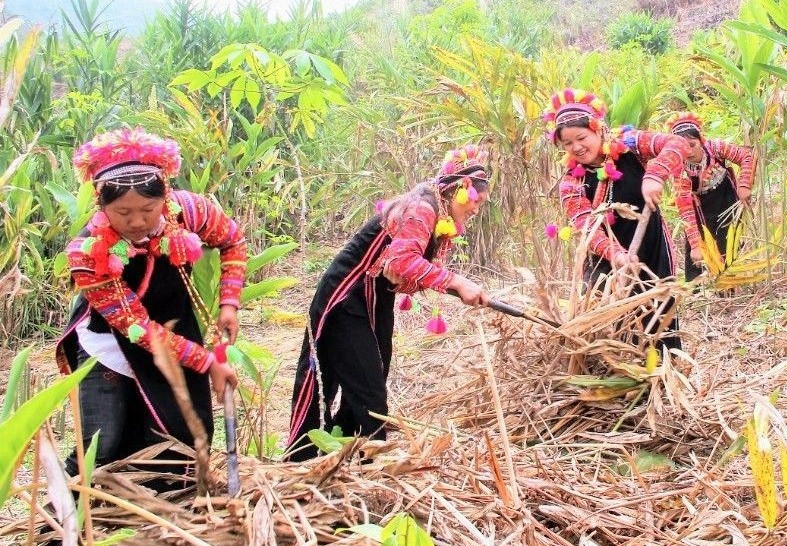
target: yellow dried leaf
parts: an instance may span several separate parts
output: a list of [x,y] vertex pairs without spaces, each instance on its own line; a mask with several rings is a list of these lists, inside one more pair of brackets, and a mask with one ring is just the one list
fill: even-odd
[[749,461],[754,481],[756,500],[766,529],[772,529],[775,525],[779,510],[777,499],[774,464],[771,446],[767,436],[767,429],[763,434],[758,433],[757,416],[747,423],[746,430],[749,452]]

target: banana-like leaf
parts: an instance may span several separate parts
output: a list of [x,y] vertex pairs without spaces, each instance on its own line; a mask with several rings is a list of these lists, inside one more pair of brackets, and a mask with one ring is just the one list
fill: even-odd
[[52,385],[36,394],[23,404],[7,419],[0,424],[0,438],[4,438],[0,445],[0,508],[7,498],[10,485],[17,467],[17,463],[24,453],[26,447],[36,432],[44,422],[62,402],[68,394],[85,376],[93,367],[95,363],[95,358],[91,358],[71,374],[58,380]]

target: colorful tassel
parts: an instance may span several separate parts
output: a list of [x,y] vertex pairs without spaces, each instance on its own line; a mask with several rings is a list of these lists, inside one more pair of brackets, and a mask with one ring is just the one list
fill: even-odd
[[127,335],[128,339],[133,343],[139,342],[146,334],[146,330],[140,325],[135,323],[128,327]]
[[558,230],[557,226],[553,223],[550,223],[545,226],[545,234],[548,239],[553,240],[558,234]]
[[113,276],[117,277],[121,276],[123,271],[124,265],[120,258],[114,254],[109,254],[107,261],[106,267],[108,272]]
[[452,218],[448,217],[449,218],[440,218],[437,222],[434,232],[436,237],[445,236],[451,238],[455,237],[458,233],[456,225]]
[[438,335],[443,334],[447,331],[447,327],[445,322],[438,308],[433,309],[433,315],[428,322],[426,326],[427,332]]
[[468,189],[464,187],[460,187],[456,192],[454,198],[455,202],[461,205],[467,204],[469,199]]
[[573,228],[570,226],[565,226],[559,229],[558,235],[559,239],[565,242],[570,240],[573,234]]
[[576,165],[571,169],[570,174],[572,177],[576,178],[580,178],[584,177],[586,173],[586,169],[582,166],[580,165]]
[[413,302],[411,296],[406,294],[401,300],[398,307],[400,311],[407,311],[411,310],[413,306]]
[[191,232],[187,232],[184,238],[185,252],[187,261],[190,263],[194,263],[199,260],[202,254],[202,241],[196,233]]
[[471,185],[470,185],[467,190],[469,199],[473,201],[473,202],[477,202],[480,198],[478,193],[475,187]]
[[227,363],[227,355],[228,343],[220,343],[215,345],[213,349],[213,353],[219,363]]

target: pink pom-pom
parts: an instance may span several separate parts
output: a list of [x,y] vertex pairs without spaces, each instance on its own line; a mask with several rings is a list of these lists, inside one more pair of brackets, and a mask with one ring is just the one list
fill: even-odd
[[468,189],[468,197],[470,200],[475,202],[479,200],[479,195],[476,189],[471,185]]
[[579,165],[577,165],[571,169],[570,174],[572,177],[579,178],[585,176],[586,172],[585,168],[581,165],[577,164]]
[[375,204],[375,210],[377,214],[382,214],[384,208],[385,202],[384,200],[378,200]]
[[441,170],[441,174],[444,175],[449,175],[454,174],[457,170],[458,165],[453,160],[449,162],[446,162],[443,166]]
[[412,299],[409,295],[405,295],[400,302],[398,307],[402,311],[407,311],[411,310],[413,305],[412,300]]
[[107,269],[112,276],[120,276],[123,271],[123,264],[120,258],[114,254],[109,254],[107,261]]
[[554,130],[550,130],[548,133],[548,139],[553,142],[557,141],[556,140],[556,131]]
[[220,343],[215,345],[213,349],[213,353],[219,363],[227,363],[227,343]]
[[104,211],[97,211],[93,216],[91,220],[91,225],[98,229],[103,228],[110,226],[110,222],[108,217]]
[[191,263],[198,261],[202,254],[202,242],[198,235],[192,232],[189,232],[184,239],[186,254],[186,259]]
[[558,228],[554,223],[550,223],[545,226],[545,234],[548,239],[555,239],[558,233]]
[[564,96],[566,103],[567,104],[576,102],[575,101],[574,94],[574,90],[570,88],[564,90]]
[[429,333],[436,334],[444,334],[447,330],[447,326],[442,316],[439,312],[437,315],[432,317],[427,323],[426,328]]

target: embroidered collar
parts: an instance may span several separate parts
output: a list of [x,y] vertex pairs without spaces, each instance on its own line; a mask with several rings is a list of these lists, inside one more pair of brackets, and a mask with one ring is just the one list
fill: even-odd
[[102,211],[97,212],[91,219],[88,225],[89,235],[82,244],[81,251],[90,256],[94,261],[94,271],[97,277],[119,278],[131,258],[139,254],[149,254],[155,257],[168,256],[171,264],[179,268],[194,263],[200,258],[202,251],[202,242],[198,235],[182,227],[176,220],[181,208],[176,202],[170,199],[165,204],[165,210],[157,234],[141,245],[133,244],[123,237],[112,227],[106,214]]

